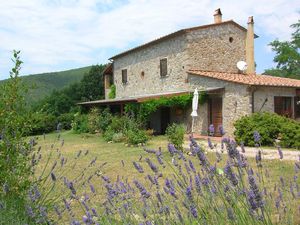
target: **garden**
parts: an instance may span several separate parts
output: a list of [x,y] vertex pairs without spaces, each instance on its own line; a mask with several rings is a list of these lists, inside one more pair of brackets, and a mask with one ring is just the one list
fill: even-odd
[[[188,144],[184,142],[184,129],[181,125],[171,124],[168,128],[165,136],[153,136],[151,131],[144,129],[143,120],[146,116],[138,117],[133,115],[121,116],[112,115],[108,110],[92,109],[89,113],[75,112],[70,123],[68,117],[54,124],[54,132],[47,134],[29,135],[41,120],[31,120],[24,105],[22,84],[18,78],[21,63],[18,52],[14,52],[15,67],[11,70],[11,79],[3,88],[1,93],[0,110],[0,224],[164,224],[299,224],[300,212],[299,203],[300,193],[299,184],[300,159],[296,161],[283,160],[285,154],[281,147],[299,148],[299,124],[288,119],[271,114],[255,114],[250,117],[245,117],[236,122],[236,140],[228,138],[225,131],[221,130],[223,137],[220,143],[210,140],[206,143],[197,142],[193,137],[189,137]],[[275,145],[278,150],[278,160],[265,160],[262,145]],[[256,147],[256,158],[245,157],[246,145]],[[160,104],[153,102],[147,106],[153,108]],[[210,127],[210,132],[213,136],[216,128]],[[275,123],[275,129],[266,128]],[[141,115],[148,115],[146,109]],[[62,128],[73,128],[67,131]],[[208,151],[209,147],[215,152]]]

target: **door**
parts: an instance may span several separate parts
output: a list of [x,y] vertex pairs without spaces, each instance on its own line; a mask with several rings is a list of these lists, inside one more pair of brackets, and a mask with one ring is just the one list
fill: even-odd
[[215,136],[221,136],[220,132],[219,131],[219,127],[222,126],[222,97],[211,97],[209,98],[208,111],[209,111],[208,116],[209,114],[208,122],[209,122],[208,126],[211,124],[213,124],[215,129]]
[[170,122],[170,108],[168,107],[164,107],[162,108],[161,109],[161,134],[165,134],[166,129],[168,126]]

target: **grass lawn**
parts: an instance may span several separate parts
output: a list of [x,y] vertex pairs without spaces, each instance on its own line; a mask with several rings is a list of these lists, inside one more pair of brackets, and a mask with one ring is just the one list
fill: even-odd
[[[143,161],[147,157],[152,158],[154,163],[158,164],[154,155],[146,153],[142,147],[127,147],[122,143],[107,143],[100,135],[82,134],[75,134],[70,131],[61,132],[61,137],[58,142],[56,133],[46,135],[44,140],[43,136],[38,136],[38,146],[41,146],[43,154],[51,152],[55,153],[49,163],[51,166],[55,160],[59,160],[55,154],[60,153],[70,161],[63,169],[63,173],[66,177],[73,178],[77,177],[86,166],[97,156],[97,165],[105,164],[98,173],[103,174],[109,177],[114,181],[118,176],[123,179],[128,178],[131,182],[134,178],[145,179],[145,175],[151,170],[144,165],[145,174],[139,174],[132,164],[133,161]],[[294,162],[290,161],[271,160],[267,160],[263,162],[263,173],[267,172],[270,177],[263,181],[264,186],[273,189],[275,184],[280,185],[280,176],[282,176],[287,183],[294,178]],[[163,157],[166,162],[171,162],[171,158],[167,152],[167,139],[163,136],[152,137],[145,147],[149,149],[153,149],[157,150],[160,146],[163,153]],[[102,203],[106,191],[103,186],[103,182],[100,177],[95,177],[90,181],[95,185],[96,193],[93,197],[94,202]],[[171,177],[174,172],[174,166],[168,165],[163,171],[163,178]],[[58,185],[54,187],[53,198],[60,199],[63,191]],[[78,187],[82,193],[90,192],[89,187],[86,183],[81,188],[78,182]],[[42,173],[42,169],[47,162],[46,157],[43,157],[39,168],[37,174]],[[300,223],[299,216],[299,211],[295,204],[294,222]],[[215,153],[207,153],[210,162],[215,162],[216,158]],[[255,169],[257,169],[255,159],[248,158],[248,163]],[[226,157],[223,156],[224,160],[215,165],[219,168],[223,168],[226,162]],[[95,171],[94,167],[87,167],[86,172],[86,177]],[[51,181],[45,181],[45,190],[51,186]],[[195,157],[186,155],[194,162],[199,162]],[[77,159],[76,154],[82,149],[82,153]],[[89,150],[88,154],[84,156],[85,150]],[[61,140],[64,140],[64,144],[61,148]],[[76,163],[70,163],[70,162],[76,158]],[[79,215],[84,209],[78,209]],[[64,216],[68,216],[65,212]],[[149,187],[150,189],[155,187]]]

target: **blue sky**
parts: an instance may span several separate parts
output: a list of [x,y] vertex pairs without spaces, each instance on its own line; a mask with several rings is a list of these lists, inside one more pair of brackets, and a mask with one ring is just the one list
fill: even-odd
[[260,36],[255,42],[255,54],[258,74],[274,66],[273,61],[274,54],[268,45],[269,42],[277,38],[281,40],[288,40],[292,31],[288,25],[297,22],[300,16],[300,0],[262,0],[258,1],[250,0],[245,1],[235,0],[222,1],[194,0],[107,0],[0,0],[1,5],[0,16],[0,80],[9,77],[9,71],[12,66],[11,57],[13,49],[21,50],[21,58],[24,62],[21,73],[22,75],[63,70],[101,63],[108,63],[108,57],[148,41],[183,28],[213,23],[213,13],[215,9],[221,8],[224,20],[233,19],[246,28],[248,16],[254,16],[255,24],[255,33]]

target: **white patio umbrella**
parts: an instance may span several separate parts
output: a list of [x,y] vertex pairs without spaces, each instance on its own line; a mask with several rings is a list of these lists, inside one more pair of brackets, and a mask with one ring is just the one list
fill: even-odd
[[198,92],[197,88],[196,88],[193,95],[192,106],[192,114],[191,112],[192,120],[192,135],[194,131],[194,118],[198,116],[197,112],[198,106]]

